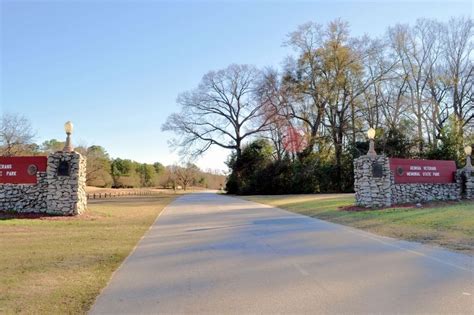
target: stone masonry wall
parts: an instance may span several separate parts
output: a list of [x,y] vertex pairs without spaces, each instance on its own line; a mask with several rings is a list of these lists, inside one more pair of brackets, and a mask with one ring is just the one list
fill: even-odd
[[31,212],[35,213],[42,212],[47,208],[46,203],[46,193],[48,185],[46,178],[46,172],[37,172],[37,185],[25,184],[0,184],[0,210],[13,210],[18,209],[22,212]]
[[[45,213],[63,215],[76,215],[84,212],[87,207],[87,198],[85,190],[86,182],[86,159],[76,152],[56,152],[48,156],[48,164],[46,172],[37,172],[37,184],[0,184],[0,210],[12,211],[26,213]],[[69,176],[62,176],[58,174],[58,167],[61,162],[65,162],[68,166]]]
[[[76,152],[56,152],[48,156],[47,178],[48,186],[46,200],[47,198],[47,208],[49,212],[59,213],[67,215],[75,215],[83,213],[86,209],[87,203],[87,198],[85,190],[86,184],[86,159]],[[69,176],[62,176],[58,174],[58,169],[61,162],[68,164],[69,168]]]
[[431,201],[454,200],[460,200],[460,183],[438,184],[425,184],[419,183],[417,184],[393,184],[392,189],[392,204],[414,203]]
[[460,179],[461,177],[461,179],[463,183],[462,192],[461,191],[462,198],[469,199],[474,199],[474,170],[470,169],[466,170],[467,169],[461,169],[460,171],[459,169],[457,174]]
[[354,185],[356,202],[357,206],[372,207],[390,206],[392,198],[391,181],[389,163],[389,159],[385,156],[379,155],[375,157],[363,156],[354,161],[354,174],[355,180]]
[[[389,206],[395,204],[412,203],[434,201],[468,199],[474,199],[474,174],[469,170],[458,170],[456,174],[454,183],[440,184],[415,183],[411,184],[395,184],[393,173],[390,171],[389,158],[379,155],[375,157],[363,156],[354,161],[354,174],[355,180],[354,185],[356,202],[357,206],[374,207]],[[376,173],[374,167],[375,163],[382,167]]]

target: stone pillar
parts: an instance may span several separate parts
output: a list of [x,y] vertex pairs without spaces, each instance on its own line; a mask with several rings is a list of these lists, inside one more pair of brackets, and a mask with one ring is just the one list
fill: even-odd
[[372,207],[392,206],[392,185],[393,179],[390,171],[389,160],[385,155],[378,155],[374,157],[362,156],[355,160],[354,161],[354,176],[355,180],[354,185],[356,202],[357,206]]
[[461,184],[461,198],[466,199],[474,199],[474,170],[470,169],[461,169],[457,171],[456,178],[460,178]]
[[47,212],[62,215],[75,215],[83,213],[87,207],[87,198],[85,190],[86,184],[86,159],[80,154],[76,152],[56,152],[48,156],[47,177],[48,188],[46,197],[47,205]]

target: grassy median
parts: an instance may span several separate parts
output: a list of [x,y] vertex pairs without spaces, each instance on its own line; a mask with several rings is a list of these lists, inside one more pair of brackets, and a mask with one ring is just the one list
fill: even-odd
[[387,208],[378,210],[351,211],[343,209],[355,203],[353,195],[340,194],[338,195],[298,195],[276,196],[246,196],[245,199],[274,206],[297,213],[369,231],[378,234],[408,240],[437,245],[468,254],[474,255],[474,202],[469,201],[442,203],[444,202],[425,204],[421,209],[413,206]]
[[87,312],[101,290],[107,283],[112,274],[141,238],[165,206],[174,199],[175,195],[162,194],[153,196],[120,198],[100,200],[89,203],[89,211],[84,215],[76,217],[46,217],[22,219],[12,218],[7,215],[0,215],[0,314],[20,313],[29,314],[74,314]]

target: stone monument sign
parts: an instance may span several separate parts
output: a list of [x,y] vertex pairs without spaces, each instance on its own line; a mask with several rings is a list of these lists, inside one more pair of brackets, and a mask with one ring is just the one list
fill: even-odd
[[80,154],[74,151],[70,141],[70,135],[72,131],[72,125],[69,121],[66,125],[68,136],[65,148],[48,156],[40,156],[0,157],[0,211],[8,211],[24,213],[44,213],[60,215],[75,215],[83,213],[87,207],[87,198],[85,190],[86,184],[86,159]]
[[[76,215],[85,211],[87,207],[85,172],[86,164],[86,159],[76,152],[57,152],[45,157],[0,157],[0,210],[20,212],[48,213],[62,215]],[[67,172],[61,172],[61,167],[67,168]]]
[[467,158],[466,167],[458,170],[454,161],[389,158],[384,155],[378,155],[375,151],[374,146],[375,130],[371,128],[368,133],[370,144],[369,153],[354,160],[354,185],[356,204],[365,207],[380,207],[406,203],[414,203],[438,200],[474,199],[474,180],[470,157],[472,151],[470,146],[466,147],[465,151]]

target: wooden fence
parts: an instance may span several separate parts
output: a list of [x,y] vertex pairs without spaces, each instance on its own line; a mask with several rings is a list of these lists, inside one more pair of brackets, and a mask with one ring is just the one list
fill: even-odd
[[99,193],[101,192],[93,193],[88,193],[87,195],[87,199],[99,199],[112,198],[130,196],[142,196],[155,195],[159,194],[159,192],[147,191],[129,191],[127,192],[116,192],[110,193],[112,192],[107,192]]

